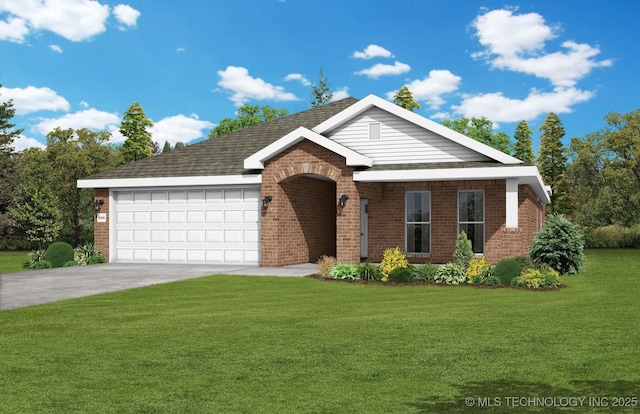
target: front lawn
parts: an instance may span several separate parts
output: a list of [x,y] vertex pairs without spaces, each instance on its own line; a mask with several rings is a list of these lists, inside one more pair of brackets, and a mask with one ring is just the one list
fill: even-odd
[[0,252],[0,274],[5,273],[9,273],[13,272],[24,271],[22,264],[26,260],[28,252],[24,251],[14,251],[4,250]]
[[[508,407],[506,397],[607,397],[609,406],[603,411],[583,406],[566,408],[561,412],[636,412],[612,409],[613,397],[640,397],[640,258],[638,250],[601,250],[588,252],[586,272],[562,279],[568,288],[552,291],[430,286],[386,286],[329,282],[311,278],[215,276],[0,312],[0,412],[102,412],[369,413],[555,412],[547,407]],[[483,403],[500,401],[501,406],[470,411],[466,403]]]

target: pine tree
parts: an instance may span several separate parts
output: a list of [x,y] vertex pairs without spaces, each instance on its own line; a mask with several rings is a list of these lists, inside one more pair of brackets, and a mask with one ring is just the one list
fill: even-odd
[[551,112],[547,116],[544,123],[539,128],[542,133],[540,140],[540,149],[537,164],[544,182],[552,188],[553,193],[551,199],[551,203],[547,208],[547,213],[551,214],[556,212],[568,215],[573,211],[571,197],[568,191],[567,180],[565,176],[567,160],[567,152],[561,140],[565,134],[564,128],[560,119],[555,113]]
[[535,159],[533,151],[531,134],[534,132],[529,127],[526,121],[522,120],[517,126],[514,135],[515,142],[514,149],[514,157],[519,159],[529,164],[533,164]]
[[171,144],[167,141],[165,141],[162,151],[162,153],[167,153],[171,151],[172,149]]
[[151,133],[146,129],[153,126],[153,122],[146,117],[144,110],[138,102],[134,102],[125,113],[119,130],[126,139],[120,149],[124,164],[134,161],[152,156],[153,152],[153,143],[151,139]]
[[23,129],[14,129],[15,125],[10,122],[15,114],[12,100],[0,104],[0,238],[7,236],[10,232],[11,227],[7,215],[7,210],[12,203],[17,193],[17,184],[15,166],[14,149],[12,145],[13,141],[22,133]]
[[398,90],[394,96],[393,100],[395,104],[403,108],[413,112],[416,109],[420,109],[420,104],[415,101],[412,93],[407,86],[403,86],[402,88]]
[[317,85],[314,84],[310,87],[312,88],[311,95],[311,106],[316,107],[321,106],[330,102],[333,97],[333,93],[330,89],[330,85],[325,75],[322,66],[319,70],[319,80]]

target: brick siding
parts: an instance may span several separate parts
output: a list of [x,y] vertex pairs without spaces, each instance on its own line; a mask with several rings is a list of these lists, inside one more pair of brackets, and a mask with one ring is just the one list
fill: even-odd
[[105,258],[108,263],[109,261],[109,222],[111,218],[109,212],[109,189],[102,188],[100,189],[94,189],[94,200],[103,200],[104,204],[100,208],[100,213],[106,213],[107,217],[107,222],[101,223],[97,222],[97,214],[94,214],[94,244]]

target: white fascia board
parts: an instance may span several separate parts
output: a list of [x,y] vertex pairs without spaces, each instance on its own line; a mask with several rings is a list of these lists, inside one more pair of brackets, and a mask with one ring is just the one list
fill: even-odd
[[339,155],[343,156],[346,160],[346,164],[350,166],[364,166],[371,167],[373,164],[373,160],[354,151],[334,141],[304,127],[300,127],[286,135],[252,155],[244,160],[244,169],[264,169],[264,162],[276,155],[296,144],[304,140],[308,140],[317,144]]
[[316,133],[323,134],[333,129],[364,112],[370,108],[375,106],[398,117],[435,133],[456,143],[504,164],[522,164],[521,160],[511,156],[435,122],[430,120],[379,97],[374,95],[368,95],[368,96],[349,107],[313,128]]
[[502,167],[459,168],[449,168],[414,170],[361,171],[355,171],[353,174],[354,181],[361,182],[404,182],[427,181],[447,181],[470,180],[511,179],[516,178],[520,184],[526,184],[530,186],[542,203],[546,204],[550,204],[550,197],[536,166],[507,166]]
[[86,179],[77,181],[77,188],[126,188],[149,187],[197,186],[220,185],[233,185],[256,184],[261,184],[263,177],[259,174],[253,174],[251,175],[235,175],[213,176],[195,176],[173,177],[130,178],[112,179]]

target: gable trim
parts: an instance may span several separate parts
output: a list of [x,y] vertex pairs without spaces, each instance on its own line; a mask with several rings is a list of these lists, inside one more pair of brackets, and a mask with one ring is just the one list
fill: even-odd
[[423,128],[433,132],[456,143],[504,164],[522,164],[521,160],[511,156],[435,122],[405,109],[395,104],[374,95],[368,95],[368,96],[348,107],[342,111],[313,128],[313,131],[323,135],[364,112],[372,107],[376,107]]
[[245,159],[244,164],[244,169],[264,169],[264,163],[271,158],[298,143],[304,140],[308,140],[345,158],[347,166],[362,166],[371,167],[373,164],[373,160],[354,151],[332,140],[304,127],[300,127],[281,138]]

